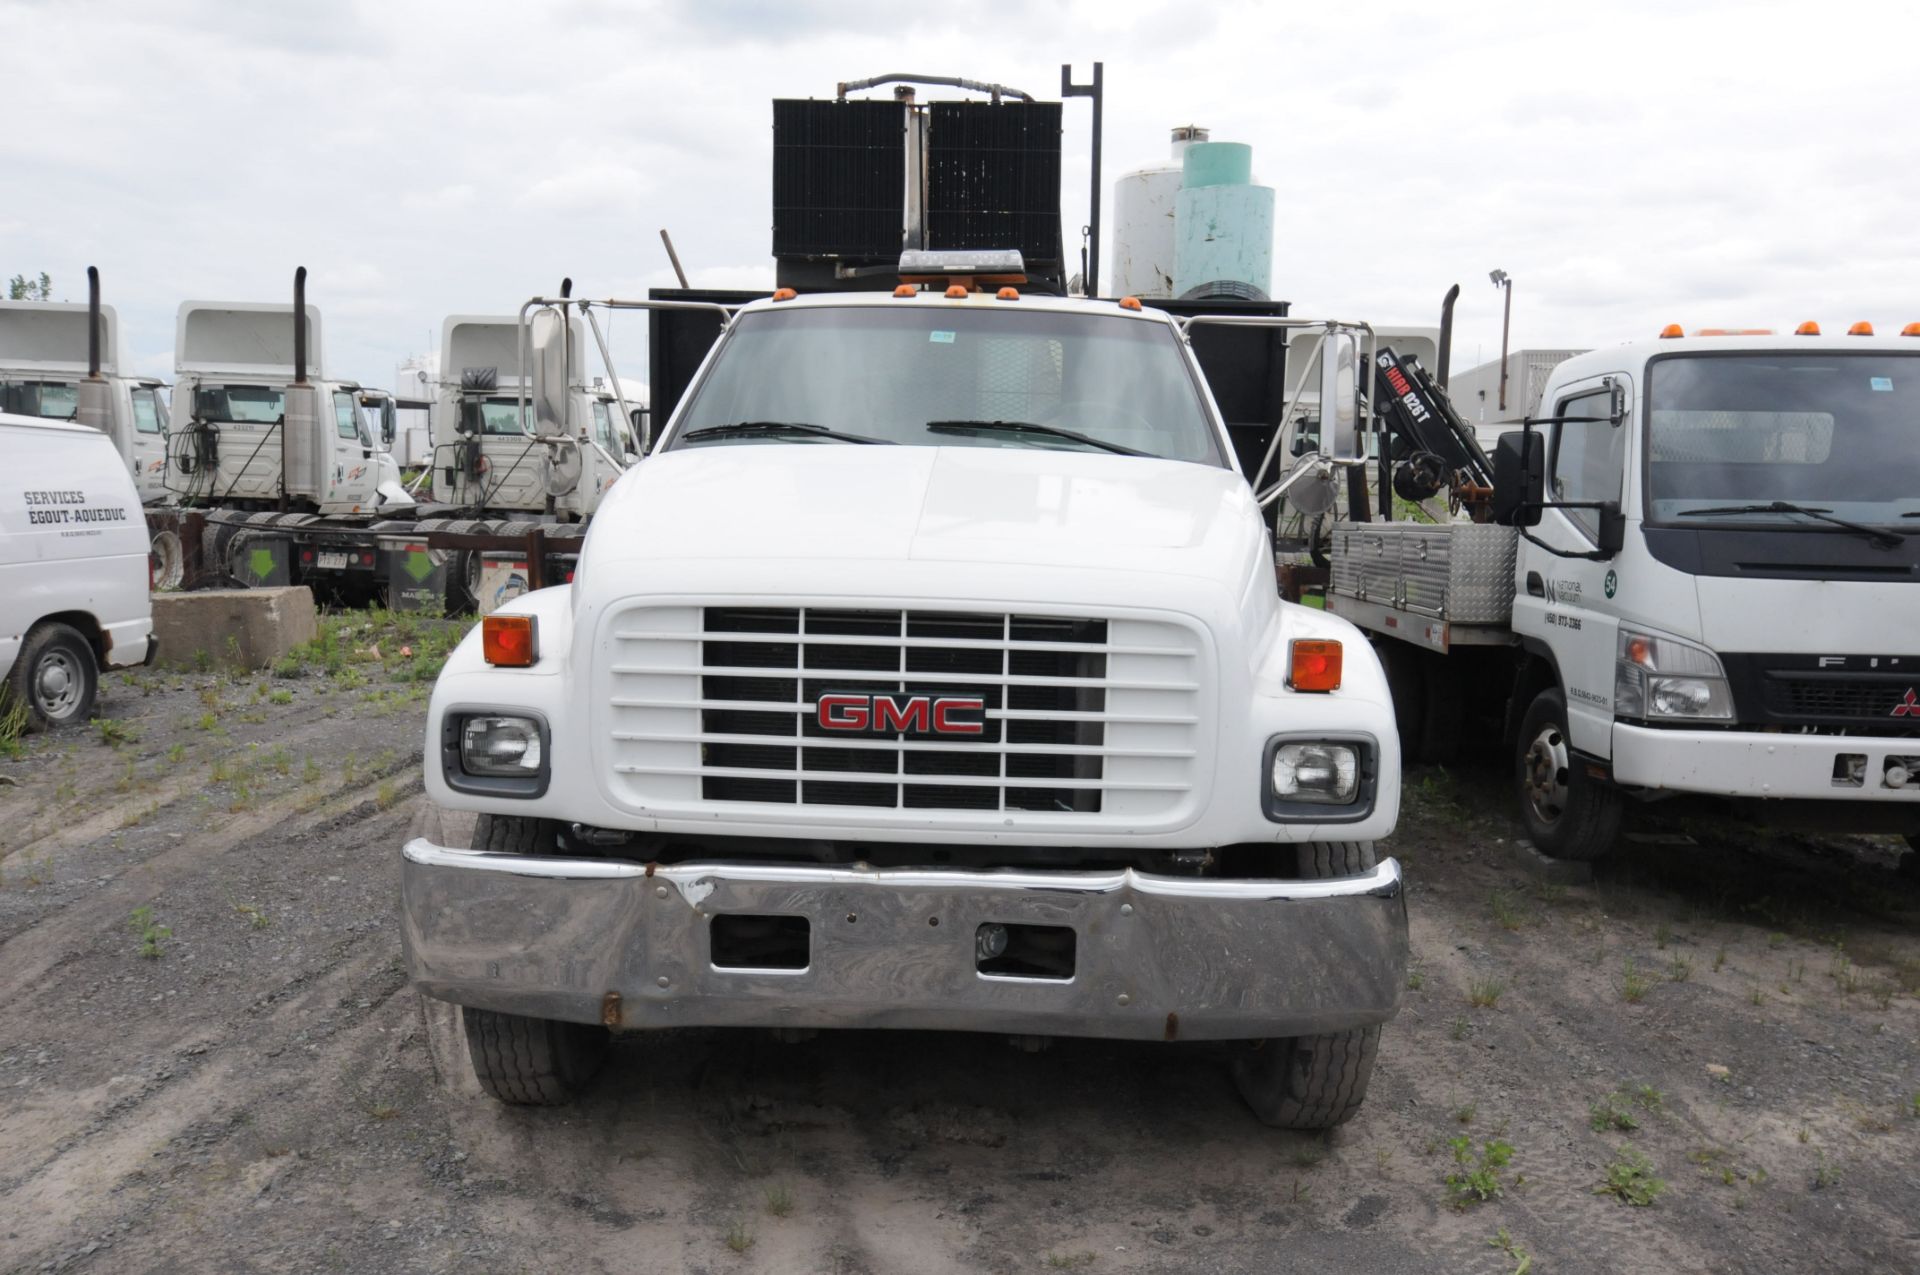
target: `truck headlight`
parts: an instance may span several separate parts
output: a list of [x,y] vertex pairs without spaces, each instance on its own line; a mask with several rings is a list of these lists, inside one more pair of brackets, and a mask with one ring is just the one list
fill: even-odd
[[1653,720],[1732,720],[1732,699],[1723,667],[1712,650],[1680,639],[1623,628],[1618,632],[1614,698],[1615,716]]
[[525,776],[537,774],[542,768],[544,757],[539,723],[531,718],[503,715],[469,716],[462,726],[460,747],[462,767],[468,774],[483,776]]
[[458,792],[479,795],[530,798],[545,795],[551,775],[551,738],[547,722],[540,713],[475,706],[470,708],[454,707],[444,714],[441,730],[441,772],[448,786]]
[[1269,740],[1264,755],[1262,804],[1267,817],[1276,822],[1344,823],[1364,820],[1373,813],[1379,765],[1379,747],[1371,737],[1358,735],[1325,737],[1303,736],[1280,736]]
[[1306,802],[1339,805],[1349,804],[1357,797],[1359,781],[1359,761],[1357,749],[1351,744],[1298,742],[1281,744],[1274,752],[1270,770],[1270,780],[1275,797],[1284,802]]

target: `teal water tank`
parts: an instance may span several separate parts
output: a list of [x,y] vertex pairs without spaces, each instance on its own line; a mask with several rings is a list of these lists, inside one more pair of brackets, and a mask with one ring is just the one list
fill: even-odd
[[1211,141],[1189,145],[1183,153],[1182,185],[1175,199],[1174,296],[1245,296],[1251,288],[1261,299],[1270,295],[1274,215],[1274,190],[1252,183],[1252,150],[1247,144]]

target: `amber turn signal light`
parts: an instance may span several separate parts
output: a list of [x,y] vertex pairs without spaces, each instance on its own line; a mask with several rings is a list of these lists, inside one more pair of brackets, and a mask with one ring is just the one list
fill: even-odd
[[482,618],[482,642],[484,659],[490,665],[501,667],[529,667],[537,661],[537,629],[535,617],[528,615],[495,615]]
[[1289,643],[1290,658],[1289,687],[1297,691],[1324,692],[1336,690],[1341,686],[1343,655],[1342,644],[1336,640],[1318,640],[1296,639]]

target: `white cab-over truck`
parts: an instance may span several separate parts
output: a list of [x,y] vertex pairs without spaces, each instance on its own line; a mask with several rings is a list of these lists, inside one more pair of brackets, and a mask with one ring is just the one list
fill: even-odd
[[454,315],[444,321],[438,377],[431,411],[433,499],[478,517],[583,522],[592,515],[606,489],[639,457],[640,447],[625,412],[605,382],[589,383],[584,373],[585,326],[575,318],[565,332],[567,375],[565,407],[558,421],[542,421],[520,378],[522,325],[515,316]]
[[1230,1043],[1238,1088],[1268,1124],[1315,1129],[1347,1120],[1363,1100],[1381,1027],[1401,1002],[1408,955],[1399,865],[1373,851],[1397,820],[1400,764],[1388,688],[1366,640],[1344,620],[1279,600],[1269,536],[1179,323],[1136,302],[1056,299],[954,289],[772,298],[735,311],[651,456],[615,485],[590,526],[574,583],[529,593],[470,632],[440,676],[429,709],[426,784],[436,804],[480,814],[471,849],[414,839],[403,850],[403,928],[411,978],[426,995],[459,1005],[478,1080],[498,1099],[561,1102],[593,1073],[610,1027],[906,1028]]
[[1804,324],[1801,334],[1669,335],[1570,357],[1552,370],[1534,430],[1503,434],[1493,469],[1491,519],[1445,525],[1343,524],[1335,534],[1329,608],[1377,634],[1408,740],[1456,737],[1478,708],[1504,719],[1522,815],[1534,845],[1555,857],[1592,858],[1611,846],[1629,804],[1712,798],[1757,818],[1920,836],[1920,338],[1819,335]]

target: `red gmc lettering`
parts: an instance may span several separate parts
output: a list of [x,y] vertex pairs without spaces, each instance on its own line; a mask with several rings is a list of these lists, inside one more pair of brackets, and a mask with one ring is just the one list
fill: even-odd
[[910,698],[903,705],[891,697],[884,696],[875,698],[872,726],[875,731],[914,731],[925,732],[929,729],[930,707],[928,699],[923,696]]
[[935,701],[932,707],[932,727],[935,734],[978,735],[984,733],[984,722],[980,720],[954,720],[948,715],[955,711],[984,712],[984,700],[976,697],[946,697]]
[[818,701],[817,720],[822,729],[864,731],[868,729],[870,721],[870,697],[854,695],[821,695]]

